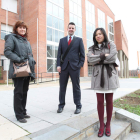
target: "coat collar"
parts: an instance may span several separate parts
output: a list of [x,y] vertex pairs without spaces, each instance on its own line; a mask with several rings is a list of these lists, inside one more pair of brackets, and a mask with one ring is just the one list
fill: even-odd
[[[104,41],[99,49],[98,44],[96,47],[95,45],[95,50],[101,50],[105,47],[105,43]],[[109,45],[109,42],[108,43]]]

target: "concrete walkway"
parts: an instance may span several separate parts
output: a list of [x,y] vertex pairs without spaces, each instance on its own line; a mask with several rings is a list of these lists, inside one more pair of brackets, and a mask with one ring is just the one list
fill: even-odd
[[[75,109],[76,109],[73,101],[72,86],[70,81],[67,88],[66,103],[66,105],[64,109],[63,113],[59,114],[56,113],[58,106],[59,100],[58,102],[59,96],[59,84],[58,82],[55,82],[51,83],[45,83],[37,85],[30,85],[30,89],[28,94],[27,109],[27,113],[32,117],[26,121],[28,121],[28,122],[24,124],[18,122],[15,117],[14,115],[13,106],[13,88],[11,84],[7,89],[6,85],[2,86],[0,86],[0,134],[0,140],[14,140],[21,137],[30,134],[28,133],[33,133],[37,132],[68,119],[78,116],[74,114]],[[81,83],[82,101],[81,101],[83,106],[82,108],[82,112],[81,114],[89,111],[95,109],[97,105],[96,96],[90,88],[90,81],[82,81]],[[130,78],[132,79],[120,79],[120,87],[114,95],[114,99],[116,99],[126,95],[138,89],[140,89],[140,79],[134,79]],[[2,123],[7,121],[6,119],[12,121],[7,123]],[[19,126],[17,130],[16,129],[17,126]],[[10,126],[13,125],[15,126]]]

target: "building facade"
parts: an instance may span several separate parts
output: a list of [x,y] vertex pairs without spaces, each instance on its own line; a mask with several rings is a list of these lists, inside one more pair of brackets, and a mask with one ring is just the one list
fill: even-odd
[[123,25],[120,19],[119,21],[117,21],[115,22],[116,38],[117,42],[116,40],[116,44],[118,52],[118,57],[120,64],[120,72],[119,76],[122,78],[129,78],[129,61],[128,46],[128,41],[124,30]]
[[[102,0],[5,0],[0,0],[0,26],[1,30],[0,49],[0,59],[5,58],[3,53],[4,49],[4,38],[5,34],[11,33],[13,26],[17,20],[22,20],[28,25],[29,31],[29,40],[31,44],[33,52],[34,57],[38,64],[38,72],[41,73],[45,72],[48,76],[54,73],[58,76],[56,69],[56,60],[59,42],[59,39],[67,35],[67,26],[69,22],[74,22],[76,25],[76,30],[75,35],[79,37],[83,38],[83,42],[85,47],[85,53],[87,53],[89,47],[93,45],[93,33],[96,27],[103,27],[106,31],[110,41],[114,41],[116,43],[116,35],[117,30],[115,30],[115,16],[106,3]],[[80,76],[85,77],[89,76],[91,74],[92,68],[91,66],[88,66],[87,57],[86,57],[84,65],[81,69]],[[37,43],[38,45],[38,55],[37,53]],[[6,21],[9,24],[6,27]],[[39,60],[37,62],[37,55]],[[36,22],[38,18],[38,23]],[[37,64],[36,69],[37,71]]]

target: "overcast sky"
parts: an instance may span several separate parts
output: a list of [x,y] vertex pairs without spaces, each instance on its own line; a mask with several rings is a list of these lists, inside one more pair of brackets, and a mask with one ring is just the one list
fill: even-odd
[[137,69],[138,65],[137,56],[137,51],[140,51],[140,18],[140,0],[104,0],[110,8],[115,15],[115,20],[121,20],[126,34],[128,40],[129,58],[129,69],[132,70]]

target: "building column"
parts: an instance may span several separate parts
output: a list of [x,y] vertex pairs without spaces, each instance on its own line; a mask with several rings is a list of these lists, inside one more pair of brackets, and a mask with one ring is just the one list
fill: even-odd
[[122,50],[119,50],[120,63],[120,77],[123,78],[123,74],[122,63]]
[[126,56],[126,78],[128,78],[128,58]]
[[127,57],[127,78],[129,78],[129,61]]
[[123,73],[124,78],[126,78],[126,58],[124,53],[123,55],[123,71],[124,75]]
[[[85,59],[84,66],[81,68],[80,73],[80,77],[88,77],[88,65],[87,56],[86,56],[88,51],[87,50],[87,46],[86,31],[86,19],[84,18],[82,18],[82,28],[83,42],[85,49]],[[83,0],[82,3],[82,17],[86,17],[86,9],[85,0]]]

